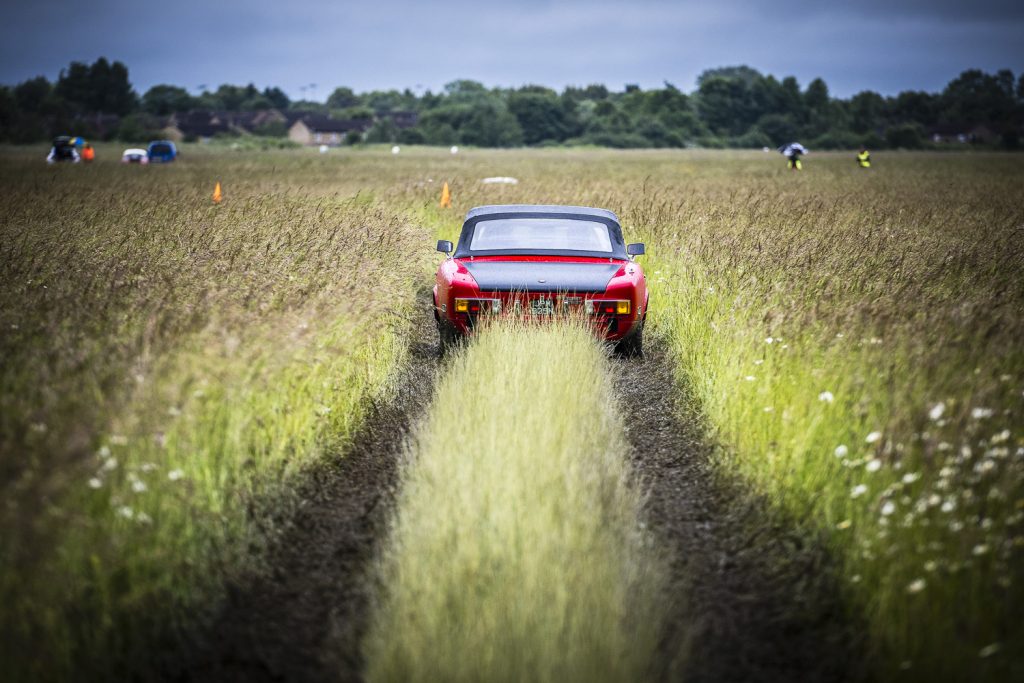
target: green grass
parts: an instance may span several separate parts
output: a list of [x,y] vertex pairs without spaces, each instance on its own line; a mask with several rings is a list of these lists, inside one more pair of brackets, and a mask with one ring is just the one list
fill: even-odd
[[402,475],[396,520],[381,563],[382,594],[366,643],[367,676],[370,681],[643,681],[653,673],[652,655],[658,642],[662,568],[640,521],[641,496],[630,483],[621,418],[615,411],[604,353],[588,331],[576,325],[541,327],[500,326],[483,332],[447,369]]
[[[869,654],[880,678],[1006,680],[1024,673],[1024,634],[1019,617],[1024,604],[1024,353],[1019,341],[1024,335],[1024,255],[1019,231],[1024,212],[1024,158],[1012,155],[886,154],[865,174],[845,155],[812,155],[802,175],[785,172],[776,154],[647,152],[508,155],[500,171],[521,178],[521,184],[495,193],[470,183],[453,185],[459,207],[494,201],[576,203],[610,207],[622,216],[628,240],[647,239],[649,256],[644,262],[652,287],[650,333],[667,341],[678,363],[679,381],[697,401],[722,449],[721,468],[739,474],[815,535],[824,535],[842,565],[849,602],[869,623]],[[437,221],[454,233],[458,211]]]
[[1024,673],[1021,575],[1024,492],[1024,354],[1018,341],[1024,333],[1024,291],[1018,286],[1024,257],[1019,237],[1022,171],[1015,158],[986,159],[1003,176],[955,158],[951,168],[928,175],[922,160],[901,175],[846,178],[827,166],[822,179],[797,178],[785,186],[752,187],[726,204],[704,196],[684,199],[650,196],[626,215],[652,238],[654,283],[664,307],[653,328],[668,337],[679,361],[680,379],[690,385],[730,456],[727,462],[808,527],[825,529],[842,563],[850,599],[869,619],[871,655],[882,678],[1006,680]]
[[[363,396],[387,389],[387,366],[402,354],[405,307],[431,267],[430,237],[455,235],[465,210],[478,203],[586,203],[618,211],[630,241],[646,238],[652,299],[650,334],[670,345],[681,385],[695,398],[722,450],[720,462],[828,543],[842,566],[849,605],[867,619],[872,660],[881,679],[1009,679],[1024,669],[1020,614],[1024,608],[1024,396],[1022,248],[1024,157],[1006,154],[876,154],[871,172],[860,172],[850,154],[811,154],[801,175],[787,172],[779,154],[710,151],[474,150],[385,149],[248,151],[188,145],[180,163],[164,168],[121,168],[114,160],[120,149],[103,147],[93,167],[45,168],[45,149],[0,149],[0,176],[7,200],[0,208],[0,473],[4,494],[2,579],[6,623],[31,625],[6,643],[5,659],[55,652],[63,664],[83,655],[116,670],[111,653],[142,651],[153,630],[132,627],[161,595],[188,602],[260,552],[235,538],[234,529],[259,527],[240,511],[273,499],[279,475],[351,434]],[[348,263],[366,251],[375,274],[393,273],[386,299],[346,296]],[[88,486],[104,461],[105,446],[119,462],[95,491]],[[138,505],[128,473],[144,481],[155,508]],[[115,516],[121,504],[147,513],[152,525]],[[451,182],[455,209],[435,206],[443,181]],[[216,180],[223,181],[226,203],[214,209],[208,197]],[[517,176],[517,186],[483,186],[481,177]],[[176,468],[189,475],[171,483],[165,475]]]
[[[361,199],[352,201],[296,187],[276,188],[244,166],[232,168],[213,156],[180,167],[144,169],[106,165],[54,169],[5,165],[2,180],[11,198],[2,213],[0,423],[4,499],[0,575],[3,669],[14,679],[118,678],[148,668],[154,643],[166,642],[210,612],[227,577],[257,569],[277,508],[289,504],[289,480],[324,454],[342,452],[358,426],[370,398],[384,396],[404,360],[412,303],[426,263],[410,255],[429,239],[400,215]],[[225,203],[212,206],[206,161],[228,178]]]

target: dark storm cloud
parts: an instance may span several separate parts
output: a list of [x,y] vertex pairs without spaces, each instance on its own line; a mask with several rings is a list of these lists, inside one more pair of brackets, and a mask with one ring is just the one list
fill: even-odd
[[630,82],[652,87],[667,79],[688,90],[704,68],[745,63],[769,73],[797,76],[803,84],[818,75],[826,79],[835,94],[846,95],[868,88],[890,93],[904,89],[938,90],[965,68],[1024,70],[1024,53],[1018,45],[1024,32],[1024,2],[978,2],[865,0],[833,6],[820,0],[673,2],[666,0],[563,2],[535,0],[499,3],[459,0],[436,4],[411,0],[360,2],[253,0],[243,3],[196,0],[160,3],[97,0],[89,3],[42,0],[4,9],[0,26],[0,81],[12,83],[41,73],[52,78],[71,60],[92,60],[101,55],[126,62],[139,91],[164,81],[194,88],[226,82],[282,85],[293,97],[312,93],[322,100],[336,85],[346,84],[358,89],[425,86],[434,89],[455,78],[475,78],[493,86],[538,83],[556,86],[602,82],[616,88]]

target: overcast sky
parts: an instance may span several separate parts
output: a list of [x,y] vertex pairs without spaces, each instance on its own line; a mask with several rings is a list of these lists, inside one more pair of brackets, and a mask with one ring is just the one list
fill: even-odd
[[687,92],[694,88],[696,75],[708,67],[745,64],[778,76],[796,75],[803,86],[817,75],[825,79],[834,95],[846,97],[866,88],[890,94],[907,89],[939,90],[965,68],[1024,70],[1024,0],[854,0],[833,5],[825,0],[716,0],[703,2],[662,0],[510,0],[499,3],[477,0],[420,1],[412,0],[177,0],[173,2],[145,0],[4,0],[0,15],[0,82],[11,84],[42,74],[52,79],[72,60],[91,62],[101,55],[125,62],[138,92],[160,82],[183,85],[193,92],[222,83],[280,85],[292,98],[307,97],[323,100],[339,84],[360,90],[393,88],[434,89],[456,78],[473,78],[493,87],[535,83],[556,87],[602,83],[617,90],[630,82],[653,88],[668,80]]

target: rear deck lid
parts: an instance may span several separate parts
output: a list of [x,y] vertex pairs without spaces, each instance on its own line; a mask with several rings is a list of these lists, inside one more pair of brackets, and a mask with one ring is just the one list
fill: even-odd
[[604,292],[609,282],[621,267],[621,263],[598,262],[590,263],[568,262],[508,261],[489,260],[477,261],[462,260],[462,264],[475,279],[481,291]]

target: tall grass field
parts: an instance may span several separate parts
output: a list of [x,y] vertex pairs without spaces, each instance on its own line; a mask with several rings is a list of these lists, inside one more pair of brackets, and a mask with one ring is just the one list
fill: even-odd
[[[849,613],[867,625],[868,656],[879,680],[1011,680],[1024,677],[1024,210],[1024,156],[992,153],[875,153],[871,170],[859,169],[851,153],[808,154],[802,172],[789,172],[779,154],[713,151],[491,150],[367,149],[258,151],[186,145],[181,160],[168,167],[121,167],[105,146],[93,166],[45,167],[43,150],[0,148],[0,485],[5,503],[0,512],[0,664],[16,678],[122,677],[143,669],[156,642],[201,620],[231,576],[258,569],[274,510],[287,504],[290,478],[326,457],[342,456],[372,398],[386,395],[405,358],[416,293],[431,283],[433,238],[454,238],[466,209],[491,203],[559,203],[601,206],[618,212],[628,241],[643,241],[651,298],[647,342],[668,349],[680,391],[704,419],[720,471],[736,476],[826,546],[837,562]],[[521,624],[561,634],[561,651],[535,649],[544,667],[512,669],[511,677],[642,677],[650,639],[632,622],[640,607],[614,613],[626,593],[648,586],[645,537],[633,526],[643,491],[626,486],[617,461],[595,446],[584,468],[566,405],[589,405],[590,428],[621,439],[598,349],[566,332],[552,346],[524,331],[482,336],[443,369],[438,392],[412,450],[382,563],[382,597],[367,648],[371,679],[413,677],[409,658],[430,651],[423,672],[470,678],[536,644]],[[506,592],[492,582],[509,557],[548,556],[544,543],[513,542],[518,515],[442,515],[442,511],[503,510],[528,500],[532,538],[584,539],[579,548],[608,547],[605,560],[518,566],[552,608],[535,613],[530,591]],[[607,528],[591,531],[554,523],[554,508],[524,496],[529,478],[572,489],[564,520],[581,500],[609,513]],[[483,594],[480,628],[516,624],[509,639],[489,645],[456,628],[443,644],[409,622],[464,625]],[[587,607],[556,591],[570,570],[605,598],[590,627],[575,627]],[[515,457],[483,459],[450,436],[473,417],[485,447]],[[447,662],[446,651],[462,642],[485,648],[475,661]],[[551,407],[555,428],[535,422],[530,403]],[[453,401],[456,391],[475,391],[488,410]],[[454,208],[437,207],[442,182],[451,186]],[[526,379],[544,383],[540,393],[523,394],[515,386]],[[535,461],[539,443],[559,466],[552,470]],[[483,185],[487,176],[515,176],[517,185]],[[607,664],[630,638],[638,652]],[[546,357],[584,374],[567,379]],[[224,202],[209,200],[216,181],[223,182]],[[435,561],[448,551],[447,574]],[[428,586],[409,567],[423,567]]]
[[295,187],[288,193],[258,178],[248,187],[226,184],[226,201],[215,207],[203,170],[183,165],[148,174],[114,165],[46,170],[5,159],[0,172],[7,199],[0,209],[0,387],[0,484],[3,488],[0,543],[0,657],[8,680],[116,678],[149,666],[153,645],[200,620],[230,576],[257,568],[274,508],[288,504],[288,479],[326,454],[345,448],[371,398],[388,393],[390,379],[404,361],[410,312],[421,271],[413,255],[426,237],[393,210],[354,198],[340,198]]

